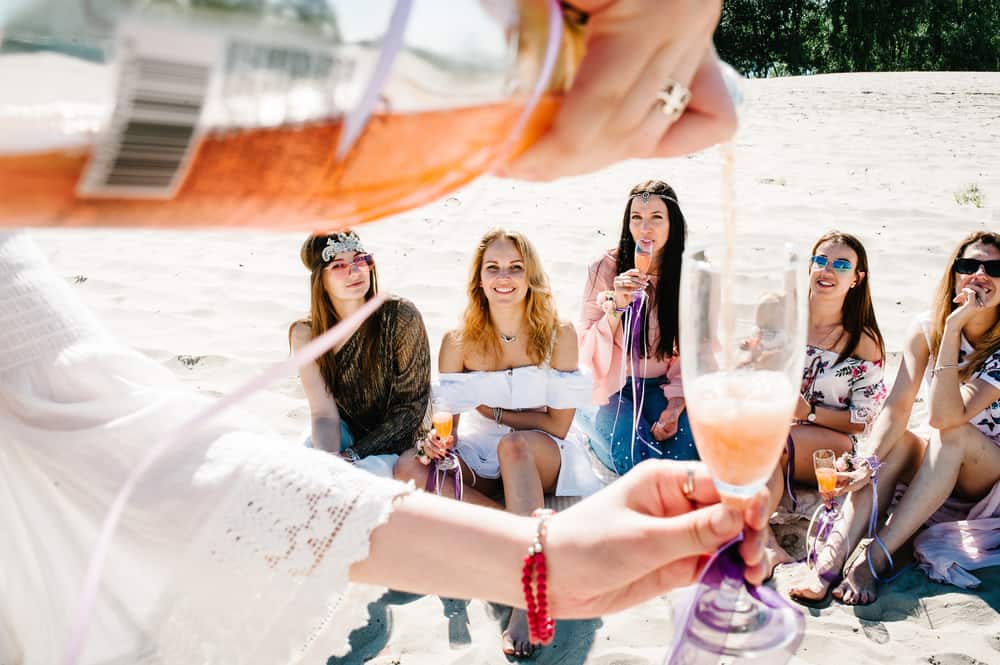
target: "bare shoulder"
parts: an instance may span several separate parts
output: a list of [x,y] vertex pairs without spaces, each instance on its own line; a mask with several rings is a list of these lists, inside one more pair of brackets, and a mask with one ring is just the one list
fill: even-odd
[[868,333],[863,333],[855,351],[855,356],[865,361],[872,362],[877,362],[883,360],[883,356],[882,351],[876,339]]
[[442,337],[438,360],[439,368],[439,372],[461,372],[464,368],[464,352],[461,340],[460,331],[456,330],[452,330],[445,333]]
[[566,345],[576,346],[578,342],[578,338],[575,326],[571,321],[562,321],[558,324],[556,340],[556,347],[557,349]]
[[293,349],[299,348],[312,340],[313,336],[310,326],[305,320],[300,320],[292,323],[289,329],[289,338],[290,344]]
[[565,321],[559,323],[551,363],[553,368],[560,371],[575,371],[578,367],[578,339],[575,328],[571,322]]
[[919,318],[911,323],[907,330],[905,337],[904,349],[916,357],[929,355],[930,350],[925,329],[925,324],[923,320]]

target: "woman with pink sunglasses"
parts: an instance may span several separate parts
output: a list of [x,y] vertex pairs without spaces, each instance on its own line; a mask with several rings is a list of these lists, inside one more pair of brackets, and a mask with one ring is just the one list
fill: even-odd
[[[375,474],[391,478],[397,457],[425,434],[430,392],[430,355],[427,334],[420,313],[410,301],[396,296],[389,298],[343,345],[325,354],[299,372],[310,409],[311,433],[306,445],[334,453]],[[301,250],[301,260],[310,271],[310,315],[291,324],[288,341],[293,352],[361,308],[379,290],[375,262],[354,231],[308,237]]]

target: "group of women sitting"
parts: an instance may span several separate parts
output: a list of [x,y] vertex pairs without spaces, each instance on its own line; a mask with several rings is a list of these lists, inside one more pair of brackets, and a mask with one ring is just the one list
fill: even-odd
[[[429,343],[418,309],[406,299],[392,297],[345,342],[300,372],[311,413],[310,445],[343,456],[372,471],[423,484],[433,477],[440,493],[526,515],[543,505],[544,494],[585,496],[647,458],[698,459],[686,414],[677,342],[680,270],[687,229],[675,191],[662,181],[648,181],[629,192],[618,245],[589,266],[578,328],[559,318],[547,276],[531,243],[522,233],[497,229],[485,234],[476,247],[467,284],[467,303],[460,327],[443,335],[438,358],[439,379],[432,388]],[[891,557],[950,495],[973,501],[990,493],[1000,476],[1000,234],[981,232],[965,237],[956,249],[930,311],[907,332],[902,361],[889,397],[884,381],[885,345],[874,315],[866,250],[855,236],[833,231],[815,242],[809,267],[809,329],[801,392],[785,455],[769,483],[775,507],[791,483],[816,484],[811,455],[822,448],[859,461],[840,475],[840,492],[849,492],[841,517],[819,554],[814,573],[791,593],[804,600],[824,597],[829,589],[847,604],[872,602],[877,579],[891,568]],[[377,265],[355,232],[309,237],[300,256],[311,273],[311,312],[288,331],[293,351],[358,309],[377,292]],[[872,502],[871,472],[877,469],[881,487],[910,486],[875,539],[863,538]],[[531,651],[524,611],[514,611],[505,633],[507,653],[526,656]],[[921,432],[907,429],[922,376],[928,391],[929,421]],[[432,399],[435,408],[455,415],[442,436],[428,427]],[[776,543],[771,546],[772,566],[790,559]],[[893,492],[878,492],[878,511],[884,516]],[[651,256],[636,267],[637,244]]]

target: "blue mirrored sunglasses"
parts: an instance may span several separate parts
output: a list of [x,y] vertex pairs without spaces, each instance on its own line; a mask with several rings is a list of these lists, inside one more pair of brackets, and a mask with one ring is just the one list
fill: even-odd
[[820,269],[824,269],[829,264],[834,271],[843,273],[851,270],[852,266],[851,262],[845,259],[838,259],[831,261],[828,257],[816,255],[810,258],[813,265]]

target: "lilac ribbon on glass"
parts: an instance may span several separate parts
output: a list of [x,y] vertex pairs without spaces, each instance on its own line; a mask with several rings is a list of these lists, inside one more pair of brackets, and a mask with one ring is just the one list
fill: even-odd
[[[810,566],[814,566],[818,559],[819,544],[826,544],[835,523],[839,516],[838,504],[828,504],[824,501],[814,512],[806,533],[807,551],[806,561]],[[817,531],[813,534],[814,525]]]
[[[687,606],[676,614],[674,639],[663,665],[715,665],[725,655],[727,665],[744,662],[760,665],[781,665],[789,660],[796,651],[804,635],[804,619],[801,613],[779,593],[770,587],[749,585],[744,578],[745,565],[739,553],[739,545],[743,538],[741,534],[723,546],[712,556],[694,587]],[[709,609],[704,605],[712,602],[704,597],[711,592],[721,592],[724,588],[736,591],[744,587],[748,594],[763,606],[768,621],[759,629],[765,641],[772,641],[780,646],[744,657],[731,652],[726,645],[728,630],[705,630],[706,626],[729,627],[735,611],[714,605]]]
[[456,500],[461,501],[463,497],[463,475],[458,456],[453,452],[449,452],[442,458],[433,460],[433,464],[429,467],[426,485],[426,491],[441,495],[443,485],[449,474],[453,476],[454,494]]
[[397,0],[383,39],[374,71],[356,105],[343,118],[342,130],[335,154],[337,160],[343,159],[358,139],[366,125],[380,93],[387,81],[396,57],[402,49],[405,31],[412,5],[412,0]]

